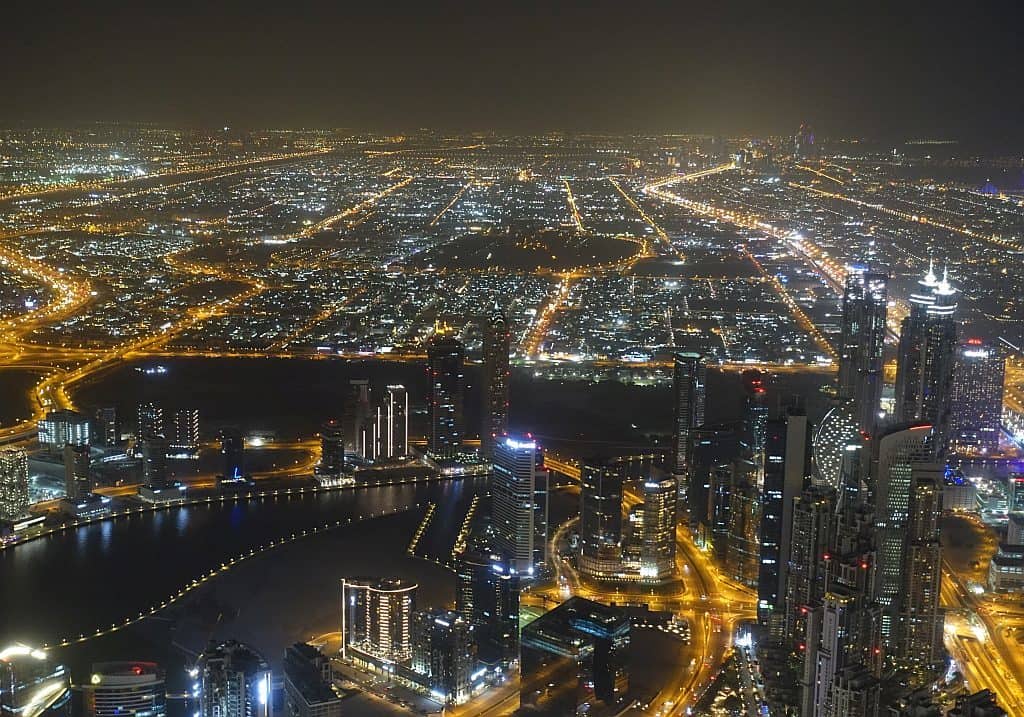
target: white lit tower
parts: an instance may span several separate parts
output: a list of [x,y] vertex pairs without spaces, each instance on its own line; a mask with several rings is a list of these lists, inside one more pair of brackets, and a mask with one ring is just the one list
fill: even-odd
[[883,381],[883,353],[886,330],[888,276],[884,273],[872,271],[866,267],[858,265],[849,267],[844,291],[842,309],[842,331],[840,344],[839,393],[840,399],[853,402],[855,419],[860,433],[873,435],[878,418]]

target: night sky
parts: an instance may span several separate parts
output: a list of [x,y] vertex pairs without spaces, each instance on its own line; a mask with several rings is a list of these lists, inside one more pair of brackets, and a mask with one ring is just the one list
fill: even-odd
[[244,126],[323,126],[385,131],[427,128],[508,132],[544,130],[635,132],[790,133],[802,119],[811,122],[821,136],[848,134],[879,138],[930,137],[992,140],[1018,147],[1024,136],[1024,44],[1021,40],[1024,12],[1018,3],[872,3],[820,1],[815,3],[643,2],[407,2],[380,0],[357,3],[263,2],[37,2],[16,0],[0,12],[0,121],[52,124],[101,120]]

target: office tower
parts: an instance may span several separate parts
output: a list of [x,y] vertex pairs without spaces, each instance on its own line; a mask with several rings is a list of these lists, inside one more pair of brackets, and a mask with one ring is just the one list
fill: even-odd
[[547,513],[547,473],[543,465],[543,455],[535,440],[504,436],[495,444],[492,484],[492,522],[496,535],[496,546],[509,557],[511,569],[520,574],[533,575],[545,561]]
[[425,677],[425,686],[437,700],[449,705],[460,704],[468,700],[471,694],[471,675],[475,670],[474,627],[458,613],[445,610],[415,612],[412,619],[412,670]]
[[68,717],[70,713],[71,693],[68,673],[64,666],[51,660],[44,651],[19,644],[0,649],[0,717]]
[[94,438],[94,442],[108,449],[117,446],[121,440],[121,429],[119,415],[116,407],[103,407],[96,409],[94,416],[96,424],[96,429]]
[[15,521],[27,515],[30,501],[27,453],[23,449],[9,448],[2,448],[0,452],[0,520]]
[[858,431],[873,436],[878,419],[883,381],[883,353],[887,327],[887,275],[858,265],[849,267],[842,301],[842,322],[840,344],[839,395],[841,400],[853,402]]
[[371,405],[370,385],[368,379],[356,379],[349,382],[349,393],[344,407],[342,424],[345,437],[343,446],[348,452],[367,459],[373,459],[376,446],[375,425],[375,412]]
[[70,410],[50,411],[37,425],[39,445],[53,456],[61,455],[65,444],[81,445],[90,443],[90,422],[86,416]]
[[321,457],[315,471],[319,475],[335,477],[343,474],[345,465],[344,436],[341,425],[338,421],[328,420],[321,428]]
[[800,495],[810,471],[810,428],[806,415],[797,409],[790,409],[784,419],[770,420],[766,426],[765,457],[760,505],[760,564],[758,580],[758,616],[761,623],[766,625],[775,611],[783,607],[793,522],[792,512],[794,500]]
[[198,458],[200,445],[199,409],[177,409],[173,415],[172,430],[168,446],[169,455],[178,458],[186,458],[193,459]]
[[761,372],[754,370],[745,370],[741,376],[744,393],[743,426],[743,440],[746,444],[746,449],[757,467],[758,475],[757,481],[760,486],[764,469],[764,456],[768,417],[768,410],[765,404],[766,392]]
[[1001,428],[1005,370],[1005,358],[999,349],[976,338],[969,338],[958,349],[954,368],[951,400],[950,427],[951,440],[959,447],[968,447],[985,452],[998,450]]
[[157,664],[150,662],[105,662],[93,664],[89,684],[83,687],[83,700],[86,717],[163,717],[166,713],[165,673]]
[[691,458],[693,430],[704,423],[704,417],[706,393],[706,365],[703,357],[695,353],[679,353],[674,356],[673,384],[674,412],[672,454],[671,453],[672,470],[678,481],[688,482]]
[[627,691],[629,682],[627,653],[630,637],[630,620],[621,610],[578,597],[573,597],[524,627],[521,640],[520,699],[522,707],[532,714],[555,717],[583,714],[618,705]]
[[244,440],[240,430],[234,427],[224,427],[219,432],[220,453],[222,464],[222,471],[221,476],[223,480],[232,481],[240,480],[245,476],[244,457]]
[[738,459],[741,453],[741,429],[735,424],[705,425],[695,430],[693,440],[693,457],[687,499],[689,506],[688,516],[690,529],[698,545],[704,547],[711,544],[714,509],[713,477],[718,471],[728,470],[732,461]]
[[212,643],[199,657],[195,667],[199,713],[200,717],[269,717],[271,710],[271,672],[268,662],[252,648],[233,640],[220,643]]
[[910,313],[902,324],[898,349],[895,397],[895,419],[900,423],[919,422],[930,423],[936,427],[935,451],[945,451],[948,429],[952,379],[957,341],[957,327],[955,319],[957,290],[952,287],[945,274],[940,282],[930,270],[910,299]]
[[903,586],[903,562],[904,534],[908,525],[911,476],[915,464],[932,461],[934,435],[931,425],[920,425],[909,428],[893,428],[874,442],[871,469],[878,548],[878,573],[876,585],[876,599],[886,611],[883,628],[887,638],[892,636],[891,625],[892,612],[897,606],[896,599]]
[[833,513],[836,505],[836,493],[832,488],[811,486],[792,500],[792,526],[785,580],[785,612],[784,633],[791,636],[794,644],[806,644],[808,610],[825,594],[825,565],[823,556],[828,553],[834,529]]
[[669,477],[659,479],[652,477],[642,483],[643,507],[643,521],[640,575],[642,582],[661,582],[669,579],[674,575],[675,561],[678,487],[676,479]]
[[382,412],[384,423],[379,434],[382,446],[380,455],[385,458],[400,458],[408,455],[408,423],[409,409],[408,394],[406,388],[401,385],[388,385],[385,390],[383,412]]
[[154,436],[143,439],[141,444],[142,468],[142,474],[143,484],[152,488],[161,489],[168,486],[167,463],[166,465],[167,444],[166,439],[160,436]]
[[584,465],[581,470],[581,477],[578,566],[581,573],[598,579],[613,577],[621,571],[622,515],[622,467],[614,465]]
[[464,357],[464,346],[454,335],[446,333],[436,333],[427,344],[428,400],[430,426],[428,449],[433,454],[441,456],[451,456],[459,451],[464,434],[464,375],[463,371]]
[[163,412],[162,407],[152,402],[147,402],[139,405],[137,409],[137,426],[136,439],[141,440],[154,437],[166,437]]
[[342,707],[342,698],[332,688],[332,671],[329,659],[314,646],[304,643],[296,643],[286,649],[283,662],[283,679],[286,717],[342,717],[344,711]]
[[509,568],[508,561],[500,555],[489,552],[464,553],[461,557],[456,570],[458,581],[456,600],[457,611],[472,624],[475,629],[480,658],[487,663],[500,662],[506,666],[518,660],[520,577]]
[[498,439],[508,432],[509,389],[510,371],[509,364],[510,342],[510,329],[507,318],[499,312],[494,312],[485,320],[483,336],[483,397],[481,437],[481,455],[487,459],[493,459],[494,446]]
[[397,579],[342,579],[343,606],[342,611],[342,655],[347,658],[350,653],[360,653],[382,660],[401,662],[411,658],[411,615],[415,609],[415,599],[418,585]]
[[728,506],[727,541],[723,566],[726,572],[732,579],[752,588],[757,588],[760,572],[760,545],[762,512],[763,508],[761,492],[757,483],[758,468],[753,461],[745,458],[733,462],[731,466],[731,483],[727,494]]
[[66,444],[63,452],[65,472],[65,494],[69,499],[76,500],[91,492],[92,484],[90,474],[90,449],[88,445],[80,445]]
[[942,562],[939,529],[944,468],[941,464],[919,464],[912,468],[908,522],[905,537],[903,581],[898,602],[900,607],[895,656],[898,665],[908,671],[910,686],[919,687],[930,683],[944,661],[943,636],[944,615],[940,607],[940,593]]

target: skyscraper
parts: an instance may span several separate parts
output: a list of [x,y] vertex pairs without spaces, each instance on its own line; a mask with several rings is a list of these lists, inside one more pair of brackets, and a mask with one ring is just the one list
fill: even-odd
[[321,428],[321,458],[315,470],[318,475],[333,477],[339,476],[343,473],[345,464],[345,455],[344,448],[345,444],[343,431],[340,422],[333,420],[328,420]]
[[883,380],[883,352],[887,326],[887,275],[858,265],[849,267],[843,296],[839,378],[839,398],[853,403],[858,430],[866,434],[873,434],[878,418]]
[[69,499],[76,500],[88,494],[92,488],[92,483],[90,473],[90,449],[88,445],[74,445],[69,443],[64,446],[65,494]]
[[693,440],[694,450],[687,499],[689,507],[689,525],[697,543],[702,547],[711,544],[714,518],[714,497],[713,487],[715,475],[730,470],[731,462],[741,456],[741,429],[735,424],[727,424],[705,425],[695,431]]
[[677,516],[677,483],[674,478],[668,477],[659,479],[652,477],[642,483],[643,505],[643,519],[640,576],[642,581],[651,582],[660,582],[671,578],[675,569],[676,534]]
[[463,371],[464,357],[464,346],[453,334],[441,332],[435,334],[427,344],[428,400],[430,427],[428,438],[428,448],[431,453],[441,456],[449,456],[459,451],[464,434],[464,375]]
[[118,411],[115,407],[104,407],[96,409],[94,416],[96,424],[96,434],[93,440],[98,444],[110,449],[115,446],[121,441],[121,429]]
[[620,549],[622,538],[622,467],[617,465],[584,465],[581,470],[581,479],[578,565],[581,572],[592,577],[601,577],[617,570],[621,560]]
[[983,451],[993,451],[998,449],[1002,416],[1005,370],[1005,358],[999,348],[988,344],[978,338],[969,338],[958,348],[954,369],[951,400],[950,435],[954,444]]
[[195,667],[200,717],[269,717],[271,710],[271,672],[269,664],[257,651],[234,640],[211,645],[199,657]]
[[383,458],[399,458],[408,455],[408,423],[409,409],[408,394],[406,388],[401,385],[387,385],[385,392],[383,414],[384,425],[380,432],[381,449],[380,453]]
[[492,522],[495,530],[497,547],[509,557],[510,567],[519,574],[532,575],[545,560],[547,511],[547,473],[543,465],[543,456],[536,442],[529,438],[513,438],[505,435],[495,445],[492,484]]
[[506,316],[496,311],[485,319],[483,338],[483,397],[481,437],[481,455],[487,459],[493,459],[494,447],[497,440],[508,432],[509,386],[510,372],[509,363],[510,341],[510,330]]
[[332,689],[332,670],[329,658],[315,647],[306,643],[297,643],[286,649],[282,667],[286,717],[342,717],[345,711],[343,707],[343,697]]
[[507,665],[518,659],[520,577],[510,569],[506,559],[499,554],[487,551],[465,553],[461,556],[456,570],[458,581],[456,600],[457,611],[474,626],[481,659],[490,662],[500,661]]
[[945,451],[947,441],[953,370],[957,341],[957,326],[955,318],[957,290],[950,284],[946,275],[939,281],[930,269],[910,299],[910,313],[902,324],[898,350],[895,395],[895,419],[900,423],[925,422],[935,426],[936,439],[934,451]]
[[673,386],[674,408],[673,437],[671,460],[673,473],[684,485],[688,485],[692,448],[693,430],[704,423],[706,391],[706,365],[703,357],[695,353],[679,353],[674,356]]
[[152,402],[146,402],[139,405],[137,409],[137,428],[136,439],[141,441],[147,438],[160,437],[166,437],[163,411],[162,407]]
[[349,452],[367,459],[374,459],[377,446],[375,412],[371,406],[370,385],[368,379],[354,379],[349,382],[349,394],[345,404],[341,423],[345,434],[343,448]]
[[230,481],[241,480],[245,476],[244,459],[244,439],[239,429],[232,427],[224,427],[219,431],[220,451],[222,466],[222,479]]
[[342,655],[348,658],[350,649],[376,658],[396,662],[408,660],[412,653],[411,615],[415,610],[417,585],[398,579],[342,579]]
[[55,457],[61,455],[64,447],[67,443],[78,445],[90,443],[91,432],[89,419],[85,415],[69,410],[50,411],[37,425],[39,445]]
[[69,717],[71,696],[68,672],[63,665],[55,662],[43,651],[19,643],[0,650],[0,717]]
[[142,474],[143,484],[154,489],[162,489],[168,486],[167,463],[167,440],[160,435],[148,436],[142,440],[140,450],[142,461]]
[[837,497],[833,488],[811,486],[793,499],[792,514],[792,526],[785,582],[785,612],[784,633],[791,636],[794,644],[804,644],[806,650],[807,616],[809,611],[825,594],[825,568],[824,555],[829,553],[834,527],[834,511]]
[[83,688],[83,699],[86,717],[163,717],[166,713],[165,673],[157,664],[150,662],[105,662],[93,664],[89,684]]
[[192,408],[182,408],[174,411],[172,430],[168,446],[169,455],[178,458],[186,458],[193,459],[198,458],[200,442],[199,410]]
[[0,452],[0,520],[15,521],[27,515],[30,501],[27,452],[22,449],[14,448],[2,448]]
[[432,695],[448,705],[460,704],[468,700],[471,695],[471,676],[475,669],[474,626],[456,612],[444,610],[414,612],[412,619],[412,669],[426,678],[425,682]]
[[743,440],[750,455],[757,469],[758,483],[761,482],[765,468],[765,453],[768,417],[768,411],[765,401],[767,392],[761,372],[753,369],[744,371],[741,376],[744,392],[743,427]]

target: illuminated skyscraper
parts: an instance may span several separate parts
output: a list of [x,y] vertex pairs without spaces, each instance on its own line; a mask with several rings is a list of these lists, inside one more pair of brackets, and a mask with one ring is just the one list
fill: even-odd
[[149,662],[106,662],[93,665],[89,684],[83,687],[83,699],[86,717],[164,717],[166,710],[165,677],[164,672],[157,664]]
[[232,427],[225,427],[220,430],[219,435],[223,479],[230,481],[241,480],[245,474],[244,461],[244,439],[239,429]]
[[78,445],[68,444],[64,446],[65,494],[69,499],[74,500],[81,498],[90,492],[92,487],[90,472],[90,449],[88,445]]
[[0,452],[0,520],[15,521],[27,515],[30,501],[27,453],[23,449],[13,448],[2,448]]
[[41,447],[45,449],[53,456],[60,456],[66,444],[80,445],[90,443],[91,432],[89,419],[85,416],[74,411],[66,410],[50,411],[43,419],[38,422],[38,440]]
[[381,445],[380,456],[384,458],[399,458],[408,455],[408,423],[409,409],[408,394],[405,387],[401,385],[388,385],[385,392],[384,403],[381,414],[383,424],[379,432]]
[[173,428],[168,445],[169,456],[180,458],[188,458],[193,459],[198,458],[200,443],[200,434],[199,413],[198,409],[183,408],[175,411],[173,415]]
[[93,437],[96,444],[109,448],[116,446],[121,441],[121,429],[118,411],[115,407],[104,407],[96,409],[94,416],[96,425],[95,437]]
[[142,474],[143,484],[155,489],[162,489],[168,487],[167,462],[167,440],[160,435],[144,438],[141,443],[140,450],[142,462]]
[[346,710],[343,704],[344,695],[334,692],[331,661],[328,656],[312,645],[305,643],[296,643],[286,649],[282,667],[285,703],[284,716],[289,717],[344,717]]
[[429,385],[428,392],[428,404],[430,423],[428,448],[431,453],[441,456],[449,456],[459,451],[464,434],[464,375],[463,371],[464,357],[464,346],[452,333],[437,333],[429,341],[427,347],[428,364],[427,368]]
[[808,610],[821,599],[825,592],[825,563],[823,556],[829,552],[834,530],[835,491],[830,488],[812,486],[793,499],[792,516],[792,526],[785,581],[785,612],[784,633],[790,636],[795,644],[806,644]]
[[347,658],[351,650],[384,660],[400,662],[410,659],[412,652],[412,614],[415,610],[417,585],[397,579],[342,579],[342,655]]
[[842,330],[840,342],[839,395],[841,400],[853,402],[855,419],[861,433],[873,434],[878,418],[883,380],[883,352],[887,326],[887,274],[874,272],[862,266],[848,267],[842,307]]
[[71,694],[68,673],[63,665],[52,661],[44,651],[19,644],[0,649],[0,717],[66,717],[70,716]]
[[543,455],[535,440],[504,436],[495,445],[492,484],[492,522],[496,535],[496,546],[509,557],[510,567],[519,574],[532,575],[544,563],[547,538],[547,485],[548,475],[543,464]]
[[343,448],[351,453],[370,460],[376,457],[377,443],[377,426],[376,413],[371,404],[370,385],[368,379],[354,379],[349,382],[349,395],[345,403],[341,425],[345,434]]
[[321,457],[315,471],[318,475],[333,477],[339,476],[344,472],[345,458],[344,448],[345,444],[343,431],[340,422],[333,420],[329,420],[322,426],[320,435],[321,439]]
[[674,408],[673,439],[671,459],[673,474],[681,481],[688,482],[693,446],[693,430],[704,423],[706,392],[706,365],[703,357],[695,353],[678,353],[674,357],[673,388]]
[[765,404],[767,391],[760,371],[751,369],[743,371],[742,378],[744,393],[743,426],[743,439],[747,446],[747,450],[758,470],[759,482],[765,468],[765,451],[768,417],[768,409]]
[[139,405],[137,411],[137,424],[136,439],[141,441],[147,438],[160,437],[166,437],[163,411],[162,407],[152,402],[147,402]]
[[200,717],[269,717],[271,710],[271,671],[268,662],[252,648],[236,641],[229,641],[212,645],[200,655],[195,666]]
[[673,478],[658,479],[651,477],[642,483],[643,499],[643,519],[640,576],[643,582],[661,582],[669,579],[674,575],[675,563],[678,482]]
[[451,705],[460,704],[468,700],[471,695],[471,677],[476,665],[474,626],[455,611],[433,610],[414,613],[412,617],[412,670],[423,676],[425,685],[433,696],[443,703]]
[[957,339],[957,327],[955,318],[957,290],[951,286],[945,274],[940,282],[930,270],[910,299],[911,311],[902,324],[898,350],[895,396],[895,419],[900,423],[925,422],[935,426],[936,438],[934,449],[939,452],[946,450],[953,373]]
[[960,446],[969,446],[985,451],[998,450],[1002,416],[1005,372],[1005,358],[999,349],[976,338],[970,338],[959,347],[955,363],[952,388],[952,405],[950,417],[950,434],[952,442]]
[[481,455],[488,460],[493,458],[494,446],[499,437],[505,435],[508,431],[509,387],[510,373],[509,363],[510,341],[510,329],[506,317],[500,313],[495,312],[485,320],[483,336],[483,397],[481,437]]
[[481,658],[488,662],[500,661],[507,665],[518,660],[520,577],[510,569],[507,559],[500,555],[486,551],[462,553],[456,571],[458,582],[456,598],[457,611],[474,626]]
[[621,560],[622,522],[622,467],[617,465],[584,465],[581,470],[580,514],[579,532],[580,536],[578,563],[580,571],[585,574],[598,577],[612,569],[616,572]]

